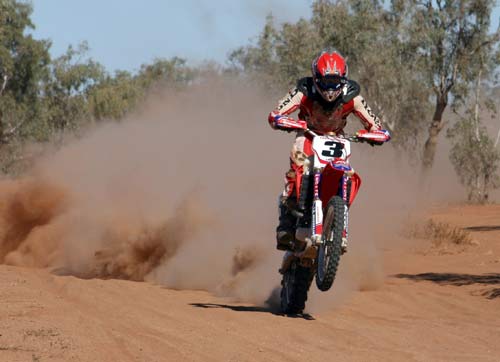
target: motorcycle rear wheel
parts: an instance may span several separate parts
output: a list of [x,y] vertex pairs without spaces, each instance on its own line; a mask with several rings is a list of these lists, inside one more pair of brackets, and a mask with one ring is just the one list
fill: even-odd
[[282,282],[281,299],[281,309],[284,314],[299,314],[303,312],[307,298],[308,291],[312,280],[312,269],[310,268],[299,265],[297,261],[294,260],[283,276]]
[[335,196],[330,199],[327,205],[323,226],[322,243],[318,248],[317,266],[316,275],[316,284],[319,290],[326,291],[330,289],[334,281],[342,252],[342,240],[344,225],[345,202],[340,196]]

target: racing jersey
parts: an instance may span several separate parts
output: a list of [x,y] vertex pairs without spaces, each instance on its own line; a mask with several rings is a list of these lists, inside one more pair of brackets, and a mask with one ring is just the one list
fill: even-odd
[[[321,133],[335,132],[336,133],[342,133],[347,121],[347,116],[352,113],[358,117],[367,131],[381,130],[381,120],[375,115],[362,96],[357,95],[350,101],[342,104],[340,96],[335,102],[327,102],[317,91],[314,85],[312,77],[307,77],[299,80],[296,85],[284,98],[279,101],[277,108],[272,111],[269,115],[268,120],[271,126],[275,129],[294,129],[286,125],[301,122],[306,122],[308,128]],[[299,111],[298,117],[300,121],[297,121],[288,116],[296,111]],[[352,83],[359,88],[356,82],[348,79],[347,83]]]

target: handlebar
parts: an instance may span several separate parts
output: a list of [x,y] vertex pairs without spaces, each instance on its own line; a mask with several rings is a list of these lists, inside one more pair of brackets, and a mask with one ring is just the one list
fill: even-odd
[[[361,143],[366,141],[366,139],[359,138],[357,135],[339,135],[335,134],[334,136],[345,139],[351,142],[356,142]],[[314,137],[319,136],[321,136],[319,134],[310,129],[305,129],[304,132],[305,134],[309,134]]]
[[[383,130],[379,133],[363,131],[359,131],[364,133],[353,135],[334,135],[337,137],[345,139],[351,142],[362,143],[366,142],[371,145],[381,144],[386,142],[390,140],[390,135],[388,131]],[[318,136],[320,135],[308,128],[303,130],[305,134],[309,134],[314,137]]]

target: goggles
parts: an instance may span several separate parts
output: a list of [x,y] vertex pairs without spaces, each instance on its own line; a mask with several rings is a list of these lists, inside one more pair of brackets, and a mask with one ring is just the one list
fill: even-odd
[[339,89],[345,84],[346,80],[345,78],[338,75],[328,75],[324,76],[317,76],[316,79],[316,83],[321,90],[325,90],[325,91],[330,89],[337,90]]

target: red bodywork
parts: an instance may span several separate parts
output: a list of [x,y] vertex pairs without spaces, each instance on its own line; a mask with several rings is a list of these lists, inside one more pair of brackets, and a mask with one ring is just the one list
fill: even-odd
[[[320,192],[320,197],[325,208],[327,204],[332,197],[338,194],[341,179],[344,175],[344,171],[340,171],[333,168],[331,164],[328,164],[323,170],[321,177]],[[350,198],[348,204],[349,207],[353,202],[356,196],[361,185],[361,179],[357,173],[350,176],[351,185]],[[302,173],[297,175],[297,187],[296,192],[298,196],[300,192],[300,187],[302,180]]]

